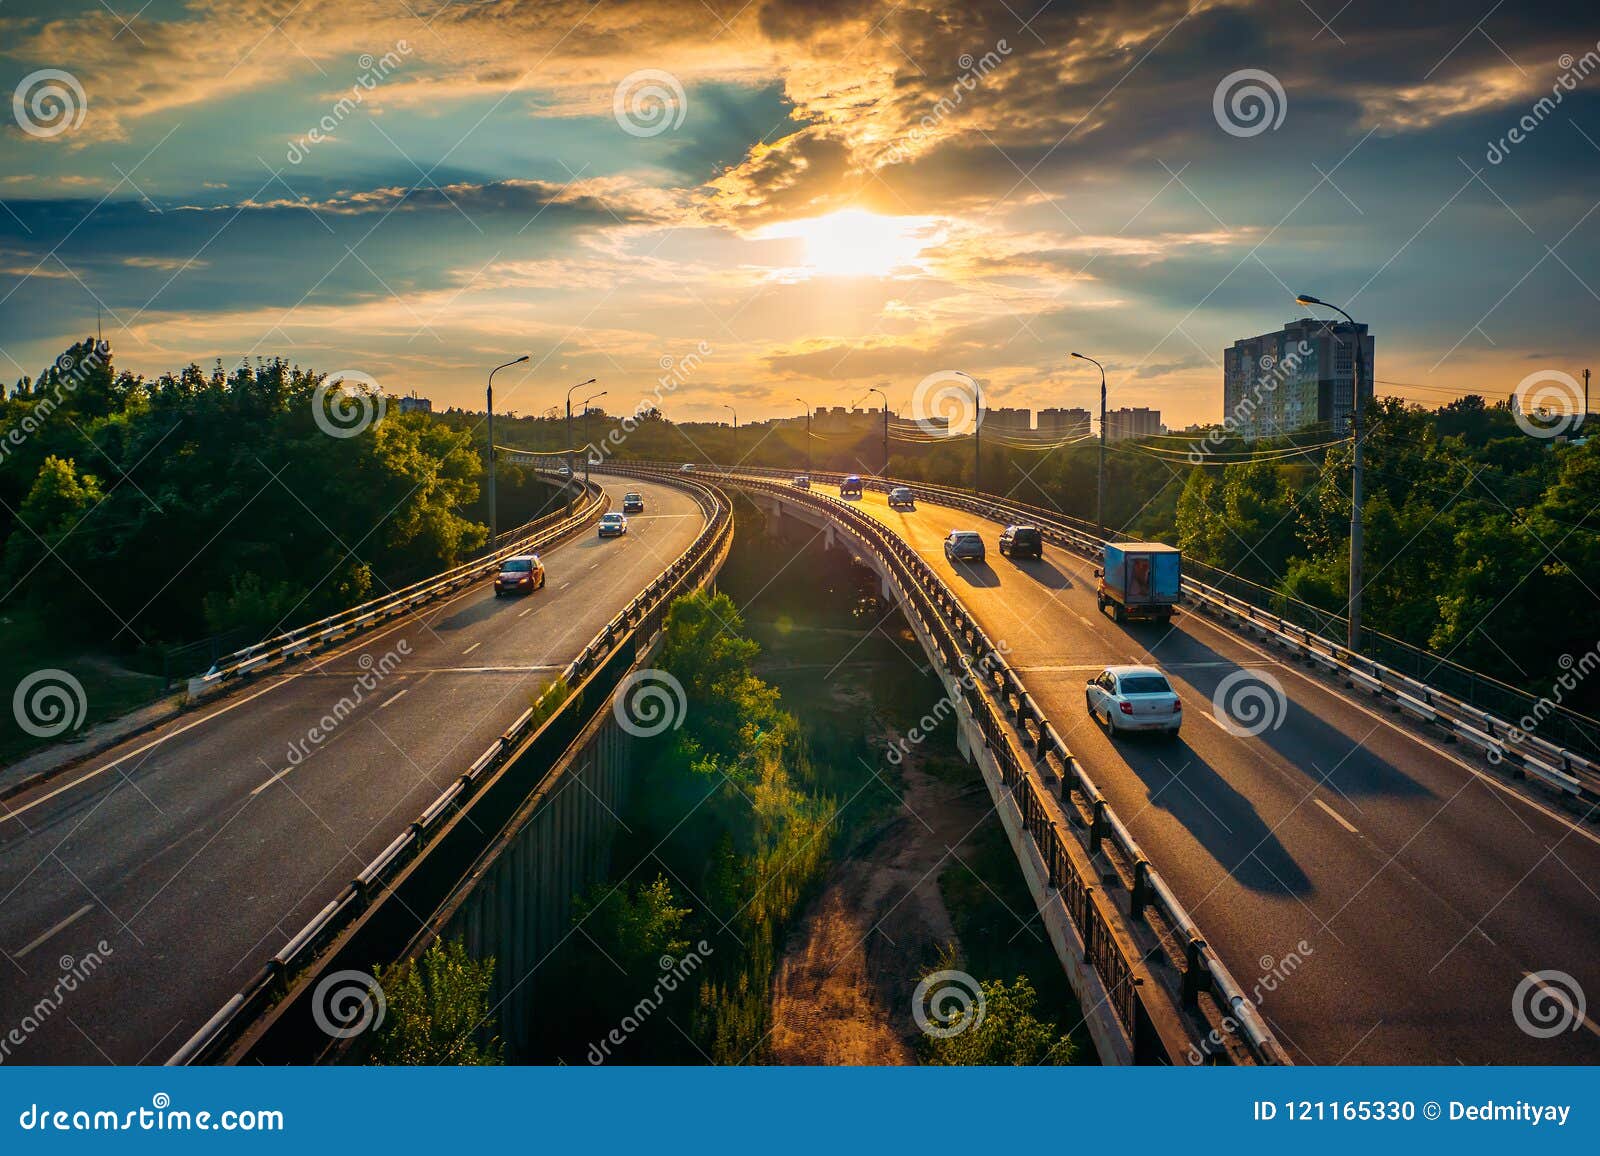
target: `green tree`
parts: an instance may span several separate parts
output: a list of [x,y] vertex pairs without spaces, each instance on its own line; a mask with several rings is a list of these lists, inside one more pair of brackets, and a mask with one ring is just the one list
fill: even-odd
[[1073,1060],[1075,1044],[1069,1036],[1059,1034],[1056,1026],[1038,1015],[1036,991],[1027,977],[1019,974],[1010,986],[998,979],[981,983],[982,998],[940,1026],[940,1036],[924,1034],[918,1041],[919,1058],[923,1064],[947,1066],[1006,1066],[1069,1065]]
[[371,1052],[372,1062],[383,1065],[425,1066],[430,1065],[478,1066],[502,1064],[502,1045],[486,1028],[492,1014],[489,997],[494,984],[495,959],[473,960],[460,941],[436,941],[416,964],[409,961],[379,970],[377,978],[388,1003],[385,1018]]

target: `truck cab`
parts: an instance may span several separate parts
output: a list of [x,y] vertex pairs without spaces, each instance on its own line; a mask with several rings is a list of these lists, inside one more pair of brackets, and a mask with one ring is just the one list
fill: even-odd
[[1098,607],[1102,613],[1110,606],[1113,619],[1119,623],[1131,618],[1169,620],[1181,594],[1181,552],[1176,548],[1158,543],[1131,542],[1109,543],[1104,545],[1102,566],[1096,569]]

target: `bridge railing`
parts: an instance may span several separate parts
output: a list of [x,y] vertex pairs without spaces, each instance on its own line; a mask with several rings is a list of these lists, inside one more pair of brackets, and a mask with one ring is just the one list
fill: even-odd
[[205,674],[188,680],[190,698],[204,697],[231,680],[257,672],[274,663],[335,643],[362,629],[387,620],[471,584],[493,573],[505,558],[551,545],[596,519],[607,507],[608,499],[599,485],[586,485],[581,499],[570,515],[563,511],[541,517],[498,536],[488,552],[477,558],[335,614],[245,647],[217,660]]
[[[1139,993],[1149,989],[1135,981],[1145,962],[1136,948],[1117,933],[1118,915],[1099,879],[1081,874],[1065,840],[1073,839],[1093,854],[1114,848],[1131,875],[1128,918],[1142,924],[1154,910],[1170,933],[1156,939],[1182,981],[1180,999],[1195,1008],[1202,993],[1212,993],[1250,1055],[1259,1064],[1288,1064],[1289,1058],[1190,917],[1126,829],[1004,657],[939,576],[901,537],[851,504],[831,496],[798,490],[766,478],[706,472],[708,479],[766,491],[821,508],[880,556],[937,649],[944,670],[957,677],[956,689],[972,713],[1047,869],[1050,886],[1057,890],[1084,943],[1086,957],[1101,980],[1115,1014],[1133,1041],[1147,1035]],[[1085,811],[1064,807],[1069,823],[1077,822],[1082,836],[1055,821],[1041,780],[1026,771],[1052,763],[1061,770],[1063,803],[1072,788],[1086,800]],[[662,477],[660,469],[610,462],[608,472],[648,477]],[[1022,739],[1019,747],[1006,726],[1008,718]]]
[[[500,826],[480,809],[473,811],[475,825],[454,822],[466,811],[492,803],[496,814],[510,814],[547,773],[593,714],[609,700],[611,688],[635,661],[626,643],[659,631],[671,600],[705,582],[717,570],[732,541],[732,507],[717,489],[685,481],[699,502],[707,521],[695,541],[600,631],[531,705],[464,770],[428,807],[298,932],[166,1062],[173,1066],[220,1060],[273,1005],[298,1000],[298,1015],[288,1036],[315,1023],[307,1005],[311,985],[295,982],[358,923],[388,900],[386,910],[402,913],[379,925],[380,932],[322,962],[326,971],[341,962],[365,970],[378,958],[399,959],[408,939],[433,910],[429,902],[444,896],[474,860],[479,842],[492,838]],[[450,861],[425,874],[407,870],[437,850]],[[513,763],[533,773],[512,782],[507,775]]]
[[[1183,594],[1191,607],[1247,627],[1298,658],[1376,696],[1396,710],[1440,727],[1445,733],[1478,749],[1491,764],[1502,766],[1514,777],[1535,779],[1587,810],[1600,802],[1600,757],[1588,752],[1600,749],[1600,723],[1455,665],[1446,668],[1458,683],[1470,675],[1478,696],[1523,708],[1518,722],[1347,647],[1308,626],[1212,584],[1186,574]],[[1048,540],[1092,558],[1099,558],[1104,541],[1094,523],[1034,506],[944,486],[861,475],[866,488],[880,492],[904,484],[931,501],[1002,522],[1026,522],[1039,526]],[[738,475],[792,480],[794,471],[739,467]],[[1538,728],[1559,729],[1562,741],[1552,741],[1519,724],[1532,718]],[[810,479],[836,483],[846,474],[817,471]],[[673,470],[669,463],[648,463],[658,469]],[[1212,575],[1235,576],[1207,567]],[[1569,744],[1584,741],[1583,751]]]

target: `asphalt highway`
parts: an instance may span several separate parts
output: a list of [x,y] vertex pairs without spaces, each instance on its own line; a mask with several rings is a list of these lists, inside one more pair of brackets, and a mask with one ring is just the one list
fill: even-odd
[[161,1063],[487,747],[603,626],[692,542],[704,519],[688,494],[659,484],[601,478],[617,509],[627,489],[644,493],[647,512],[630,516],[626,536],[600,541],[592,530],[546,553],[547,587],[523,598],[497,598],[487,581],[347,645],[264,677],[0,806],[0,1063]]
[[[904,536],[943,575],[1009,661],[1247,992],[1259,991],[1260,1007],[1298,1064],[1600,1063],[1600,1029],[1591,1016],[1547,1039],[1520,1028],[1512,999],[1548,1004],[1564,973],[1600,1000],[1600,839],[1593,824],[1578,824],[1450,746],[1198,614],[1181,614],[1170,623],[1116,623],[1097,609],[1091,561],[1048,545],[1042,561],[1002,559],[995,545],[1002,525],[924,502],[913,512],[889,511],[883,494],[867,493],[859,505]],[[1112,738],[1086,716],[1083,684],[1107,664],[1155,665],[1167,673],[1184,702],[1184,728],[1175,740],[1153,735]],[[1225,678],[1242,670],[1268,673],[1286,692],[1277,723],[1256,736],[1231,734],[1218,720],[1212,697]],[[977,529],[989,550],[984,565],[950,564],[941,543],[951,529]],[[1537,1009],[1524,1020],[1540,1029]]]

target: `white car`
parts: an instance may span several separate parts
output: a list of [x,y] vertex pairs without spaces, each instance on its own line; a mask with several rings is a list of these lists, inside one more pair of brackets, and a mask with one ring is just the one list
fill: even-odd
[[696,469],[693,463],[683,463],[680,467],[680,472],[692,472]]
[[1123,732],[1156,731],[1175,736],[1179,731],[1182,719],[1181,701],[1165,675],[1155,668],[1144,666],[1111,666],[1086,684],[1086,705],[1089,715],[1103,723],[1111,737]]
[[797,489],[810,490],[810,480],[808,475],[796,475],[792,481],[792,486]]
[[601,515],[598,525],[598,537],[603,538],[623,535],[627,533],[628,525],[625,515],[618,512],[608,512]]

